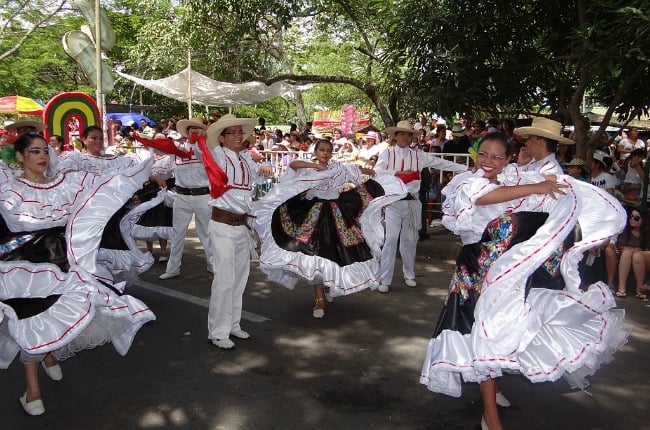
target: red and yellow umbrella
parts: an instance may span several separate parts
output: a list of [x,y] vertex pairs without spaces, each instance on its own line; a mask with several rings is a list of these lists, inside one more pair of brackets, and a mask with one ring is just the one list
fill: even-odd
[[19,96],[7,96],[3,97],[0,97],[0,112],[21,114],[26,115],[42,115],[44,105],[36,100],[27,97]]

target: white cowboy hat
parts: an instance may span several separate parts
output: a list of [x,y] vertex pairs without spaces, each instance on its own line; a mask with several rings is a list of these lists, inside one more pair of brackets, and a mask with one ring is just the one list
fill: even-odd
[[219,120],[209,126],[206,133],[207,137],[207,143],[210,148],[216,148],[219,144],[218,138],[225,129],[234,126],[241,126],[244,134],[241,138],[246,139],[253,131],[257,121],[253,118],[239,118],[231,114],[227,114],[222,116]]
[[14,132],[20,127],[33,127],[36,131],[40,133],[44,130],[46,126],[42,122],[38,121],[30,120],[19,120],[11,124],[4,126],[10,132]]
[[520,127],[514,130],[514,134],[524,137],[531,136],[538,136],[557,141],[564,144],[576,144],[573,140],[566,138],[562,135],[562,123],[546,118],[538,117],[533,118],[531,126]]
[[396,126],[391,127],[387,127],[385,131],[386,131],[387,134],[392,135],[396,132],[404,132],[411,133],[411,134],[415,133],[415,128],[414,130],[413,126],[409,120],[403,120],[398,122]]
[[188,137],[187,132],[188,127],[196,127],[201,128],[204,130],[208,128],[208,126],[204,124],[202,118],[194,117],[196,118],[179,120],[176,125],[176,130],[184,137]]
[[606,169],[608,169],[612,166],[613,162],[612,158],[606,153],[600,150],[596,150],[593,154],[592,158]]

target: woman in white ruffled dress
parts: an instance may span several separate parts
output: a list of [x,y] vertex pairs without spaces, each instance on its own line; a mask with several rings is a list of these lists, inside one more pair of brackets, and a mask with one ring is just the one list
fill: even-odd
[[590,185],[567,176],[544,177],[534,172],[520,174],[515,165],[506,166],[510,151],[504,135],[493,133],[483,139],[477,152],[476,171],[456,175],[443,191],[445,197],[443,225],[460,236],[464,245],[450,283],[450,292],[427,350],[419,381],[432,391],[457,397],[461,395],[461,380],[479,383],[483,404],[482,429],[499,430],[503,428],[497,409],[497,379],[505,372],[519,372],[533,382],[554,381],[564,376],[573,387],[586,387],[584,377],[590,375],[625,341],[626,333],[623,327],[624,311],[614,309],[615,301],[607,285],[600,282],[586,287],[581,285],[578,268],[583,252],[601,244],[622,229],[625,221],[624,210],[612,196]]
[[63,376],[59,362],[81,350],[112,342],[119,354],[126,354],[136,333],[143,324],[156,318],[150,309],[138,299],[123,294],[123,285],[114,283],[110,272],[99,262],[98,250],[106,222],[123,203],[129,200],[149,177],[151,161],[138,164],[120,174],[98,175],[85,172],[72,172],[49,177],[45,175],[49,164],[48,145],[40,134],[30,133],[19,138],[14,145],[16,159],[22,164],[23,173],[16,177],[12,171],[0,170],[0,274],[0,368],[7,368],[19,353],[25,369],[26,390],[19,400],[25,411],[32,416],[44,413],[38,376],[39,362],[51,379],[60,380]]
[[[299,160],[291,161],[289,170],[265,197],[253,203],[254,225],[261,239],[260,267],[270,280],[277,282],[288,288],[293,288],[298,278],[304,278],[314,285],[315,303],[312,313],[315,318],[323,318],[325,311],[325,299],[349,294],[378,286],[380,248],[383,241],[382,207],[404,197],[407,191],[402,182],[389,175],[375,177],[373,170],[354,165],[342,165],[331,160],[333,151],[332,144],[326,140],[320,140],[315,147],[316,163]],[[364,174],[374,177],[365,181]]]
[[[99,253],[99,259],[116,280],[132,280],[150,268],[154,262],[152,253],[140,251],[133,234],[137,223],[146,208],[154,207],[164,201],[166,192],[159,192],[166,187],[165,181],[150,173],[148,183],[134,194],[136,198],[125,203],[123,207],[118,210],[108,222],[109,231],[120,228],[122,235],[103,235]],[[142,162],[135,154],[128,154],[121,156],[104,153],[104,139],[103,130],[97,126],[89,126],[80,133],[85,152],[69,152],[58,158],[53,171],[59,173],[77,171],[106,175],[110,173],[119,174]],[[147,201],[146,207],[141,205]]]

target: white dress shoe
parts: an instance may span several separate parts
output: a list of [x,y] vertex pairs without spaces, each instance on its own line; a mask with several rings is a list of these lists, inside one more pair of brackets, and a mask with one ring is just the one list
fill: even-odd
[[179,273],[175,273],[165,272],[159,276],[159,279],[163,280],[170,279],[176,277],[177,277],[181,274]]
[[500,392],[497,392],[496,395],[496,403],[497,405],[502,407],[506,407],[506,408],[511,406],[511,404],[507,398]]
[[32,416],[36,416],[44,414],[45,410],[44,405],[41,399],[37,399],[30,402],[26,402],[26,393],[18,399],[26,413]]
[[228,338],[224,338],[226,339],[213,339],[211,340],[212,344],[222,349],[230,349],[234,347],[235,343]]
[[314,318],[323,318],[325,314],[324,307],[324,298],[322,297],[319,297],[315,298],[315,303],[312,314]]
[[241,329],[238,330],[232,331],[231,330],[231,335],[236,337],[240,339],[248,339],[251,337],[249,333]]
[[380,284],[378,288],[378,291],[381,293],[388,293],[390,289],[389,285],[381,284]]
[[411,287],[416,287],[417,285],[417,281],[416,283],[415,279],[405,279],[405,282],[406,286]]
[[51,379],[55,381],[59,381],[63,379],[62,369],[58,363],[52,366],[48,367],[46,366],[44,361],[41,361],[41,364],[47,376]]

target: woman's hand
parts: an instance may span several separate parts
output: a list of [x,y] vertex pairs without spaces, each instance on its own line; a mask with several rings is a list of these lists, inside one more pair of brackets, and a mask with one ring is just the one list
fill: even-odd
[[156,183],[161,189],[166,187],[166,181],[162,180],[162,179],[155,176],[150,176],[149,179],[151,181],[156,182]]
[[[548,179],[544,181],[536,184],[537,194],[549,195],[551,198],[556,199],[558,195],[564,195],[567,193],[562,189],[567,187],[567,185],[556,182],[556,180],[550,180]],[[556,178],[556,175],[550,175],[546,178]]]
[[368,175],[372,177],[376,176],[376,172],[372,169],[370,168],[360,167],[361,172],[365,175]]

